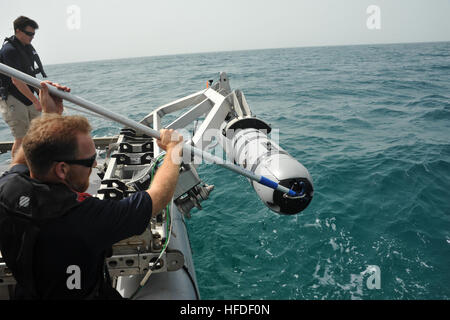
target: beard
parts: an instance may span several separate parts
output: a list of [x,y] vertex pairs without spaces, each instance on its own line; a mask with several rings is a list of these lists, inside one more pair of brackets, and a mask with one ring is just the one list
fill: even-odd
[[73,190],[77,192],[82,193],[86,191],[88,189],[89,185],[89,178],[91,171],[90,169],[89,174],[87,177],[83,177],[78,174],[78,175],[74,172],[71,170],[67,173],[66,180],[66,181],[69,187]]

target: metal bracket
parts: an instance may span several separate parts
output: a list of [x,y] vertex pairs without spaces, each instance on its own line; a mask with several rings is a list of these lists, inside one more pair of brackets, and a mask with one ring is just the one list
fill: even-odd
[[168,250],[163,255],[156,266],[154,264],[161,253],[146,253],[123,255],[117,255],[106,259],[107,266],[111,277],[144,274],[152,267],[154,273],[165,272],[170,272],[179,270],[184,264],[184,256],[180,250]]

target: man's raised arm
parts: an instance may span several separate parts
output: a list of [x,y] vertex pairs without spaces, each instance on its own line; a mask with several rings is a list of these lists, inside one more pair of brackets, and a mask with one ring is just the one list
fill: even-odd
[[[51,85],[54,86],[60,90],[67,92],[70,92],[70,88],[63,86],[59,84],[48,81],[42,81],[41,84],[42,88],[39,93],[40,103],[39,105],[42,105],[42,109],[43,113],[55,113],[62,114],[63,108],[62,99],[52,96],[49,92],[47,85]],[[11,163],[10,167],[20,164],[26,164],[25,155],[22,146],[21,146],[14,156]],[[30,89],[24,84],[28,90]]]

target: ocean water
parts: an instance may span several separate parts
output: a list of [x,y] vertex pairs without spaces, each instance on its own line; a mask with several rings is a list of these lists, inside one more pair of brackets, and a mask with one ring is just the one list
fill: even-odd
[[[231,88],[243,90],[252,112],[280,131],[280,145],[307,167],[314,180],[315,196],[307,210],[295,216],[277,215],[263,205],[246,179],[213,165],[202,165],[199,171],[204,181],[217,187],[201,211],[195,210],[187,222],[201,297],[205,299],[450,299],[450,42],[436,43],[300,48],[164,56],[47,66],[50,79],[69,85],[73,93],[138,121],[158,106],[203,89],[208,78],[217,80],[220,71],[228,72]],[[104,119],[88,116],[94,128],[94,136],[117,135],[120,126]],[[4,122],[0,122],[0,140],[12,140]],[[379,289],[369,285],[375,277],[379,281]],[[8,162],[9,154],[0,155],[0,162]]]

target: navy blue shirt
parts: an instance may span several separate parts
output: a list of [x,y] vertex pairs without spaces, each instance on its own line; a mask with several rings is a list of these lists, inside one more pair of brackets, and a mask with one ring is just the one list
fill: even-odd
[[[152,199],[147,192],[141,191],[119,201],[115,200],[102,200],[92,197],[88,197],[77,206],[64,215],[48,222],[41,228],[35,250],[35,276],[38,293],[43,299],[72,299],[83,298],[93,290],[98,281],[103,269],[105,252],[109,250],[113,244],[129,237],[143,233],[148,225],[151,217],[152,209]],[[67,268],[71,266],[78,266],[81,272],[81,289],[70,289],[67,285],[67,281],[74,272]],[[13,172],[25,172],[29,170],[23,165],[17,165],[0,178],[3,179]]]
[[[5,42],[1,50],[1,59],[3,63],[9,66],[32,76],[35,77],[34,72],[34,65],[33,50],[31,45],[24,45],[18,40],[14,37],[14,45],[9,42]],[[15,85],[11,83],[10,77],[2,76],[2,82],[2,86],[9,86],[8,92],[23,103],[28,106],[32,104],[32,101],[31,101],[19,91]],[[19,46],[21,47],[26,54],[26,58],[23,56],[15,46]],[[29,87],[32,93],[35,89],[29,85]],[[8,82],[8,83],[3,84],[3,81]]]

